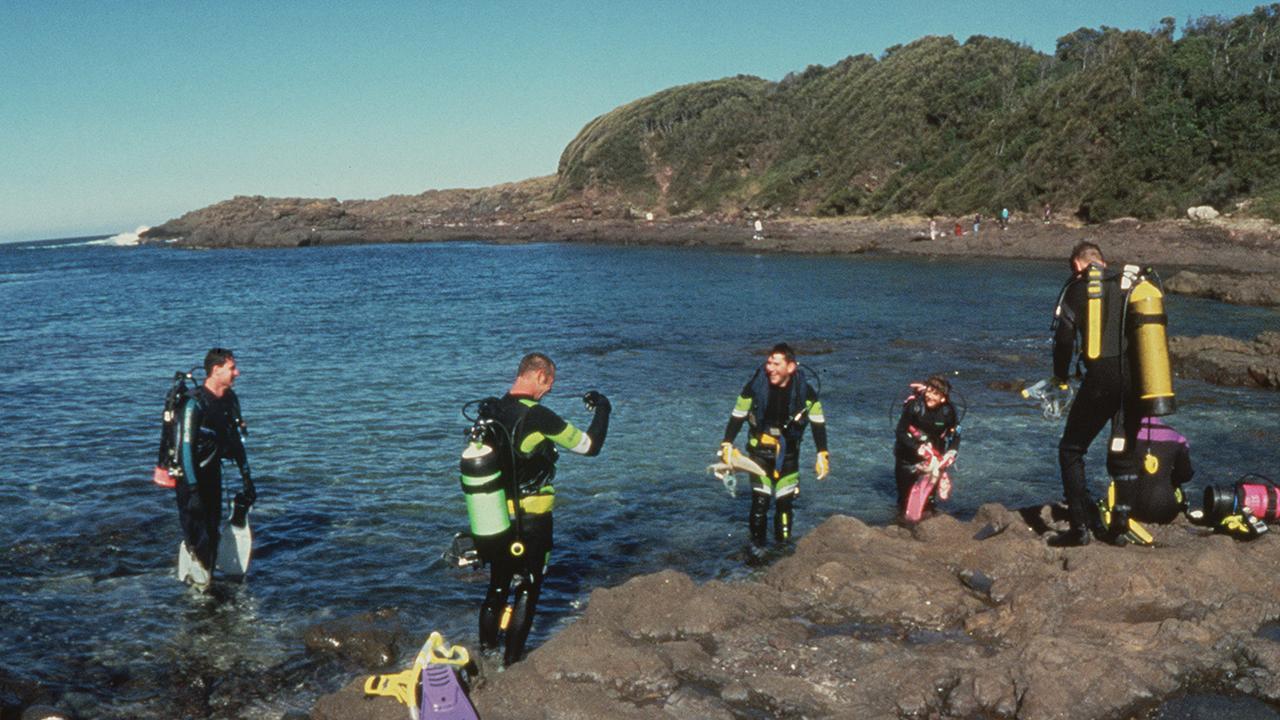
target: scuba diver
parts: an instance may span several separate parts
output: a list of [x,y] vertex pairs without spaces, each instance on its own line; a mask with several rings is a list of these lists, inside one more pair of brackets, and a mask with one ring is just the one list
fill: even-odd
[[[1070,529],[1049,539],[1048,544],[1059,548],[1088,544],[1092,530],[1114,543],[1127,531],[1141,467],[1135,443],[1141,416],[1172,414],[1174,406],[1161,293],[1135,266],[1126,266],[1123,273],[1109,271],[1099,245],[1084,240],[1074,247],[1070,259],[1072,274],[1059,296],[1053,327],[1053,384],[1064,386],[1080,339],[1077,373],[1082,363],[1085,375],[1071,407],[1059,445],[1059,460]],[[1106,470],[1112,478],[1114,506],[1104,514],[1111,522],[1105,528],[1088,491],[1084,458],[1090,445],[1108,422],[1112,423]]]
[[553,545],[554,478],[559,446],[580,455],[597,456],[605,442],[611,409],[609,399],[594,390],[583,395],[584,404],[595,413],[585,433],[539,403],[551,390],[556,378],[556,365],[543,353],[529,353],[520,362],[515,380],[506,396],[480,401],[478,414],[461,461],[461,480],[476,548],[482,561],[490,565],[490,581],[479,615],[479,638],[481,650],[497,649],[500,632],[505,632],[504,666],[520,660],[530,630]]
[[779,343],[771,349],[765,362],[746,384],[736,402],[725,430],[719,455],[724,463],[731,463],[734,450],[733,443],[744,422],[749,422],[748,456],[769,474],[762,476],[752,476],[752,498],[749,520],[750,539],[755,547],[765,546],[767,539],[767,518],[771,498],[775,504],[774,523],[775,541],[784,542],[790,539],[793,519],[793,502],[799,491],[799,455],[805,425],[810,423],[817,452],[814,471],[820,481],[828,475],[830,467],[824,415],[818,394],[797,362],[794,351],[785,343]]
[[901,415],[896,425],[894,449],[898,515],[911,522],[919,521],[923,506],[908,514],[908,504],[913,489],[922,474],[929,474],[931,461],[937,459],[936,471],[938,476],[936,492],[931,488],[927,497],[927,508],[932,509],[935,496],[945,501],[950,495],[950,479],[945,471],[954,463],[960,443],[959,415],[951,400],[951,385],[943,375],[932,375],[922,384],[912,383],[913,394],[903,402]]
[[1184,436],[1157,417],[1143,417],[1139,426],[1135,451],[1142,454],[1141,471],[1135,491],[1131,513],[1132,518],[1145,522],[1169,523],[1188,508],[1184,487],[1191,479],[1194,473],[1190,458],[1188,441]]
[[206,355],[203,362],[206,377],[202,385],[195,389],[183,406],[179,423],[179,456],[181,463],[181,477],[174,485],[185,549],[197,565],[192,567],[189,576],[195,584],[203,588],[209,585],[216,562],[222,506],[222,481],[221,460],[228,458],[234,460],[241,475],[243,490],[235,496],[236,507],[246,509],[256,501],[256,489],[252,480],[243,441],[246,425],[242,418],[238,398],[232,386],[241,373],[231,349],[213,348]]

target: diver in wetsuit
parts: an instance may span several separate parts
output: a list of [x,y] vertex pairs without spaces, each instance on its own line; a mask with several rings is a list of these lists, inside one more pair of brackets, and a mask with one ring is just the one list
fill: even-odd
[[1135,452],[1140,454],[1142,468],[1134,495],[1131,516],[1141,522],[1171,523],[1186,507],[1184,485],[1191,480],[1194,473],[1190,457],[1188,440],[1158,417],[1143,417],[1137,431]]
[[[896,427],[894,449],[898,512],[900,516],[905,513],[912,488],[918,478],[917,466],[922,460],[921,447],[927,443],[938,456],[944,457],[948,465],[954,460],[960,444],[957,409],[949,400],[951,389],[949,381],[941,375],[933,375],[922,385],[912,385],[916,392],[904,402],[902,412]],[[937,491],[945,498],[950,489]]]
[[244,488],[236,500],[250,506],[257,498],[242,438],[245,427],[237,396],[232,387],[240,372],[231,349],[213,348],[206,355],[203,364],[207,378],[185,404],[182,415],[180,437],[180,457],[183,467],[183,479],[175,484],[176,499],[186,549],[211,577],[218,547],[222,504],[222,459],[232,459],[238,465]]
[[752,477],[752,500],[749,518],[749,528],[752,542],[757,548],[767,543],[768,511],[771,499],[775,505],[774,535],[777,542],[790,540],[793,520],[793,502],[799,491],[799,452],[806,424],[810,424],[817,451],[815,473],[818,479],[825,479],[830,469],[824,414],[818,394],[799,367],[793,350],[785,343],[779,343],[771,349],[765,363],[746,384],[736,402],[725,430],[720,453],[724,463],[730,463],[733,443],[744,422],[749,423],[748,454],[769,475]]
[[521,360],[515,381],[508,393],[499,399],[481,404],[481,418],[492,420],[506,430],[514,447],[502,447],[504,477],[513,477],[520,508],[510,505],[520,516],[511,531],[519,533],[520,556],[513,555],[510,534],[487,541],[477,540],[477,550],[491,569],[489,586],[479,614],[480,647],[484,650],[498,647],[500,631],[505,631],[504,665],[519,661],[529,634],[553,544],[554,477],[558,446],[580,455],[597,456],[605,442],[611,409],[609,399],[593,390],[582,398],[595,413],[585,433],[539,403],[554,385],[556,368],[550,358],[540,353],[530,353]]
[[[1059,445],[1059,462],[1071,529],[1047,540],[1050,545],[1059,547],[1085,545],[1090,541],[1090,530],[1104,531],[1087,487],[1084,458],[1089,446],[1109,421],[1112,429],[1106,468],[1116,483],[1117,502],[1112,526],[1124,528],[1138,474],[1133,451],[1139,417],[1135,397],[1126,383],[1124,315],[1125,295],[1120,283],[1121,275],[1108,271],[1100,247],[1084,240],[1073,249],[1070,261],[1073,274],[1064,288],[1055,311],[1053,346],[1053,383],[1065,385],[1080,337],[1080,361],[1084,367],[1084,378],[1070,410]],[[1102,301],[1095,314],[1088,311],[1090,298]]]

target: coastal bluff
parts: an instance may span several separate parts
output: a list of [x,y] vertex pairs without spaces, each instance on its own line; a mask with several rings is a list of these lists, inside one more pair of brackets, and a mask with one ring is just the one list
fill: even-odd
[[[1014,511],[989,503],[968,523],[940,514],[912,528],[870,526],[848,516],[833,516],[798,541],[793,552],[742,581],[698,583],[671,569],[591,592],[585,614],[503,673],[486,666],[471,695],[484,720],[544,718],[872,718],[905,717],[992,718],[1102,718],[1135,716],[1191,690],[1239,694],[1280,702],[1280,540],[1272,534],[1244,543],[1184,522],[1153,528],[1155,547],[1113,547],[1097,541],[1083,548],[1055,549],[1044,544],[1043,534],[1062,525],[1059,509],[1046,506]],[[363,676],[315,703],[312,720],[400,719],[407,710],[392,699],[363,697]]]

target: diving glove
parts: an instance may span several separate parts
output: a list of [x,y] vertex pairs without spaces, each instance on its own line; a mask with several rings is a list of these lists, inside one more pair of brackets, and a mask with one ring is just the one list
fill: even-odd
[[591,390],[584,394],[582,398],[584,404],[588,410],[609,413],[611,410],[611,404],[605,395],[595,390]]
[[241,494],[247,506],[252,506],[256,501],[256,488],[247,469],[242,478],[243,482],[243,491]]
[[829,454],[828,451],[818,451],[815,461],[814,470],[817,479],[822,480],[829,474],[830,468]]
[[726,441],[721,443],[719,454],[721,460],[725,465],[730,465],[732,462],[734,447],[732,443]]

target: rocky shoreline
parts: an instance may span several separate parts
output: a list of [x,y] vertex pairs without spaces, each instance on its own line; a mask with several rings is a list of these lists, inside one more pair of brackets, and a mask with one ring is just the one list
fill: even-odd
[[[584,615],[505,672],[484,671],[471,696],[484,720],[543,718],[709,718],[804,717],[1101,718],[1138,716],[1189,690],[1237,693],[1280,703],[1280,645],[1273,630],[1280,617],[1280,557],[1272,534],[1245,544],[1184,522],[1153,528],[1157,546],[1118,548],[1099,543],[1060,551],[1044,545],[1042,534],[1062,525],[1058,510],[1048,507],[1011,511],[995,504],[983,506],[970,523],[939,514],[913,529],[869,526],[848,516],[833,516],[798,542],[794,552],[744,581],[698,583],[670,569],[592,592]],[[321,698],[310,713],[313,720],[390,720],[406,713],[393,699],[363,697],[363,676],[338,692]]]

